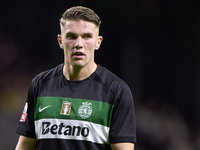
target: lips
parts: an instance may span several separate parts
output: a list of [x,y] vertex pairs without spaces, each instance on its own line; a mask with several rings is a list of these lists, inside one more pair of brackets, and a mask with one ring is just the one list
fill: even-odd
[[79,59],[83,58],[85,55],[84,53],[80,52],[75,52],[74,54],[73,52],[73,57]]

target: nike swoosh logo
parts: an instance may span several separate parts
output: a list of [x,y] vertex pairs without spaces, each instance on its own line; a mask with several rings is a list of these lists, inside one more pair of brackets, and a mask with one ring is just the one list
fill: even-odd
[[52,106],[53,105],[48,105],[50,106],[47,106],[43,108],[42,109],[40,105],[39,109],[39,112],[41,112],[46,109]]

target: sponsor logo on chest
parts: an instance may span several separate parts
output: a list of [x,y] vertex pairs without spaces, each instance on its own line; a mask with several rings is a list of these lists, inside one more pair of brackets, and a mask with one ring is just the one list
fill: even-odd
[[54,124],[50,122],[42,122],[42,135],[50,134],[57,135],[74,136],[80,136],[87,137],[89,134],[89,128],[87,127],[76,126],[66,125],[63,123],[58,124]]

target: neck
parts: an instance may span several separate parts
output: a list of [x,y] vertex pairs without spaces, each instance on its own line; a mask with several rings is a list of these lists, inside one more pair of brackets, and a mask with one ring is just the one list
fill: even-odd
[[83,80],[87,78],[95,71],[97,67],[96,63],[93,64],[89,67],[83,66],[85,67],[76,66],[72,66],[65,63],[63,69],[63,73],[66,78],[67,79],[73,81],[78,81]]

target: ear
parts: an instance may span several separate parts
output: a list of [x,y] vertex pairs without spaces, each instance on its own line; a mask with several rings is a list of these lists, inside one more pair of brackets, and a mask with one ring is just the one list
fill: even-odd
[[57,37],[57,38],[60,48],[63,49],[62,38],[62,37],[59,33]]
[[103,41],[103,37],[102,36],[98,36],[98,38],[95,48],[95,50],[98,50],[100,46],[102,41]]

